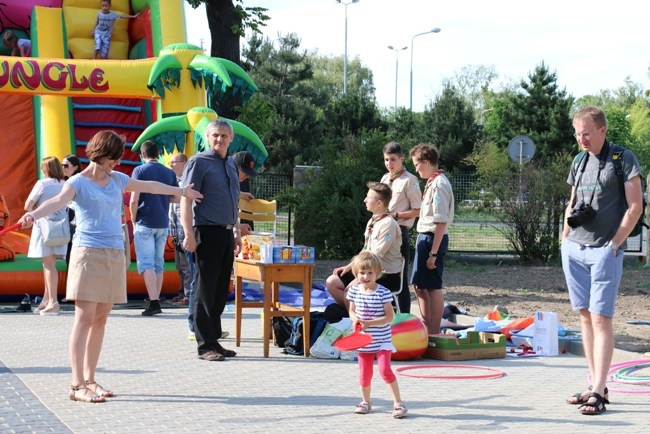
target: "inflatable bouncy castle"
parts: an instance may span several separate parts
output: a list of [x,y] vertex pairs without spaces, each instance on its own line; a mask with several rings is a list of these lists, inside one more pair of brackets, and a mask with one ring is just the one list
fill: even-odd
[[[57,156],[61,161],[66,154],[75,154],[86,164],[85,144],[98,130],[111,129],[127,138],[127,149],[117,170],[128,174],[141,163],[137,150],[144,140],[153,140],[161,148],[162,162],[166,162],[173,153],[182,152],[189,156],[204,149],[204,132],[208,122],[220,116],[207,107],[209,102],[236,95],[245,103],[257,89],[256,85],[237,64],[227,60],[206,56],[201,48],[187,43],[183,4],[184,0],[112,0],[111,11],[124,15],[138,13],[137,19],[117,19],[112,35],[108,60],[94,60],[94,40],[92,34],[99,9],[99,0],[21,0],[0,3],[0,35],[9,30],[19,38],[31,40],[31,57],[11,56],[11,50],[0,42],[0,152],[2,156],[0,192],[4,197],[7,213],[16,219],[24,213],[23,206],[32,186],[42,176],[38,165],[44,156]],[[43,293],[43,275],[40,261],[25,258],[29,241],[29,230],[4,234],[2,244],[11,246],[16,259],[0,262],[0,297]],[[236,136],[228,152],[246,150],[253,155],[259,168],[268,155],[258,136],[243,124],[231,120]],[[128,269],[128,296],[146,293],[143,280],[137,273],[134,264]],[[180,285],[172,260],[166,264],[163,293],[175,293]],[[66,278],[65,263],[58,260],[60,294],[64,294]]]

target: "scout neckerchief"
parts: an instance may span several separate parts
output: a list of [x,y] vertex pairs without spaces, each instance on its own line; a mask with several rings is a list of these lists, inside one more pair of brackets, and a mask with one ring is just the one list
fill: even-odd
[[393,181],[401,176],[407,170],[403,169],[398,172],[393,174],[392,172],[390,175],[389,183],[392,185]]
[[389,216],[388,210],[380,214],[373,215],[364,235],[365,238],[363,250],[367,250],[369,245],[369,241],[371,237],[373,229],[375,224],[384,218]]
[[439,169],[427,180],[422,197],[424,197],[426,194],[428,189],[431,185],[435,179],[438,175],[444,172],[444,170],[440,169]]

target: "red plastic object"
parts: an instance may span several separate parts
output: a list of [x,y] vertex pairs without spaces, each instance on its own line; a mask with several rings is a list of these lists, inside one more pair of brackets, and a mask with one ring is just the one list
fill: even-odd
[[349,351],[358,349],[367,345],[372,342],[372,336],[368,334],[361,332],[361,324],[357,323],[355,330],[352,334],[339,340],[334,343],[334,346],[338,349],[342,351]]

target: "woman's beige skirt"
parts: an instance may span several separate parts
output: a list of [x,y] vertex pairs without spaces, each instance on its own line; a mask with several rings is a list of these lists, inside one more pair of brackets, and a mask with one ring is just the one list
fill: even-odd
[[126,264],[124,251],[116,249],[104,248],[72,247],[68,270],[66,296],[66,300],[78,300],[102,303],[127,303],[126,280]]

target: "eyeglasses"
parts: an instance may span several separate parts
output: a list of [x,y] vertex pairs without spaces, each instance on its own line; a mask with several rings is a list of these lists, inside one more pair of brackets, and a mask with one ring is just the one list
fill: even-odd
[[70,167],[70,165],[66,163],[64,163],[63,162],[62,167],[66,169]]
[[421,160],[417,162],[413,161],[414,167],[416,168],[421,164],[425,162],[427,160]]
[[588,132],[582,133],[576,133],[572,135],[577,139],[583,138],[585,139],[589,139],[594,132],[598,130],[599,129],[595,129]]

